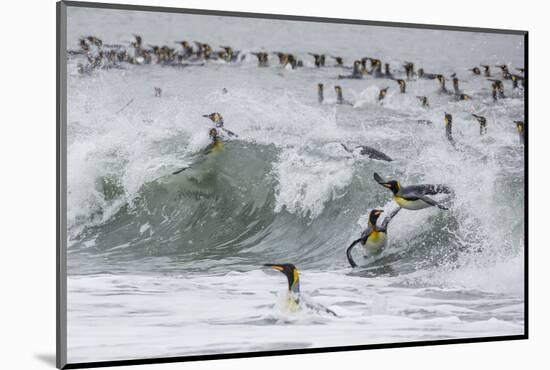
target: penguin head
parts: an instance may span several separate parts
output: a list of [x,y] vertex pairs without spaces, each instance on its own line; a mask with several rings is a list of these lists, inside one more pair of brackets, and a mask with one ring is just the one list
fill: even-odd
[[324,85],[322,83],[318,83],[318,92],[322,92],[324,88]]
[[486,123],[486,119],[485,117],[474,114],[472,114],[473,118],[474,116],[478,122],[482,124]]
[[204,115],[202,116],[208,118],[218,126],[219,125],[223,125],[223,118],[220,113],[215,112],[207,115]]
[[334,88],[336,92],[337,93],[341,93],[342,90],[341,87],[342,86],[336,85]]
[[213,142],[217,141],[219,138],[217,129],[213,128],[212,127],[209,131],[209,136]]
[[448,125],[452,123],[452,115],[446,112],[444,113],[445,115],[444,119],[445,125]]
[[372,225],[376,225],[378,219],[383,212],[383,210],[375,209],[374,209],[370,212],[369,217],[369,223]]
[[384,184],[381,184],[385,187],[389,189],[395,194],[400,191],[400,186],[399,182],[395,180],[392,180]]
[[439,83],[442,84],[445,82],[445,79],[443,75],[439,74],[436,77]]
[[264,264],[264,266],[280,272],[284,274],[287,278],[289,291],[297,294],[300,293],[299,274],[297,268],[292,264],[287,263],[283,264]]

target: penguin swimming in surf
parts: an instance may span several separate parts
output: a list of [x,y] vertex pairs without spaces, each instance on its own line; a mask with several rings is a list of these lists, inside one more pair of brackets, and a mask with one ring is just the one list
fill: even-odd
[[314,63],[317,68],[319,68],[325,65],[325,55],[321,54],[309,53],[308,54],[314,57]]
[[413,77],[415,73],[414,68],[414,63],[410,62],[405,62],[405,64],[403,66],[405,69],[407,80],[409,80]]
[[378,100],[379,101],[383,100],[386,96],[387,95],[387,91],[389,88],[390,87],[386,87],[384,88],[379,91]]
[[459,87],[459,80],[456,76],[456,74],[453,74],[452,77],[454,93],[454,96],[455,100],[459,101],[464,100],[471,100],[470,96],[462,92]]
[[496,65],[496,67],[500,68],[502,72],[503,79],[511,79],[511,75],[509,71],[508,66],[503,64],[504,65]]
[[[393,159],[387,155],[386,154],[375,149],[367,146],[365,145],[359,145],[355,147],[355,148],[360,150],[359,154],[362,155],[367,156],[372,159],[380,160],[389,162]],[[353,154],[354,152],[352,149],[348,148],[345,144],[341,143],[341,146],[349,153]]]
[[429,107],[429,102],[427,97],[425,96],[417,96],[417,98],[421,103],[422,107],[427,108]]
[[461,92],[460,88],[459,87],[459,79],[455,76],[457,75],[453,73],[453,75],[451,75],[453,84],[453,87],[455,94],[460,94]]
[[445,82],[446,80],[444,76],[440,74],[439,73],[436,77],[436,78],[439,83],[439,93],[447,94],[450,92],[446,89]]
[[417,70],[418,78],[423,79],[431,79],[429,80],[437,79],[438,74],[431,73],[427,73],[424,71],[425,70],[421,68]]
[[225,60],[228,62],[232,62],[236,61],[240,52],[241,51],[234,51],[232,47],[228,46],[220,46],[225,52],[226,53]]
[[454,141],[452,134],[452,115],[446,112],[444,114],[444,120],[446,132],[446,136],[449,142],[450,142],[454,145],[455,142]]
[[483,135],[487,133],[487,121],[485,117],[474,114],[471,115],[476,118],[480,125],[480,135]]
[[505,97],[504,90],[504,86],[502,81],[497,79],[487,79],[492,82],[492,95],[494,100],[500,99],[504,99]]
[[256,56],[258,60],[258,66],[261,67],[265,67],[269,66],[268,55],[268,53],[264,52],[260,52],[256,53],[251,53]]
[[324,85],[321,83],[320,83],[317,85],[318,99],[319,104],[322,104],[324,100]]
[[384,181],[381,176],[374,172],[374,179],[376,182],[392,191],[394,201],[402,208],[410,210],[418,210],[430,207],[436,207],[445,210],[449,208],[428,197],[428,195],[445,194],[452,194],[451,189],[444,185],[440,184],[423,184],[419,185],[403,186],[396,180]]
[[523,88],[524,86],[524,77],[515,74],[511,74],[511,79],[513,84],[513,88],[515,89],[519,88],[518,82],[521,81],[522,85]]
[[400,92],[401,93],[406,93],[406,84],[405,80],[401,79],[395,79],[395,81],[399,84]]
[[361,79],[363,78],[363,74],[361,70],[361,61],[357,60],[355,60],[353,66],[353,70],[351,75],[338,75],[339,80],[340,79]]
[[383,251],[387,244],[387,228],[389,223],[400,210],[402,208],[398,207],[388,216],[384,219],[380,226],[376,225],[380,216],[383,212],[382,210],[374,209],[369,213],[368,227],[363,231],[360,238],[352,242],[350,246],[346,250],[346,256],[351,267],[355,268],[357,265],[353,259],[351,252],[354,247],[358,244],[360,244],[364,247],[368,257],[378,255]]
[[319,304],[306,301],[301,295],[300,288],[300,280],[299,273],[295,265],[288,263],[282,264],[264,264],[265,267],[281,272],[286,276],[288,283],[288,290],[286,299],[284,303],[284,308],[286,312],[295,313],[301,311],[303,307],[319,312],[320,311],[324,312],[336,317],[338,316],[335,312]]
[[524,121],[514,121],[515,124],[517,129],[521,145],[522,144],[524,144],[525,140],[525,125]]
[[224,122],[223,118],[220,113],[214,112],[216,113],[206,114],[201,117],[209,118],[214,124],[215,124],[216,128],[220,128],[230,136],[234,136],[237,137],[238,135],[224,127]]
[[181,55],[182,59],[188,59],[194,54],[192,46],[186,41],[184,40],[180,41],[176,41],[175,43],[181,46],[183,50],[183,52]]
[[477,67],[475,67],[468,70],[470,71],[475,75],[481,75],[481,72],[479,68]]
[[381,70],[382,66],[382,61],[378,59],[370,58],[369,59],[371,62],[371,71],[368,73],[370,74],[374,77],[376,78],[380,78],[384,77],[384,72],[383,74]]
[[335,61],[337,66],[342,66],[344,65],[343,58],[338,56],[331,56]]
[[349,105],[353,105],[352,103],[348,101],[343,98],[342,90],[341,86],[338,85],[334,87],[334,88],[337,95],[337,104]]

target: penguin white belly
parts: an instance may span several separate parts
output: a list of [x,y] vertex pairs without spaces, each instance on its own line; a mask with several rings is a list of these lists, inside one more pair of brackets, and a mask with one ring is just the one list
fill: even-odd
[[385,247],[387,243],[387,237],[385,232],[381,232],[373,231],[369,236],[365,244],[363,245],[368,255],[375,255],[381,253]]
[[398,205],[402,208],[410,210],[418,210],[426,208],[432,206],[420,199],[412,201],[396,196],[394,199]]

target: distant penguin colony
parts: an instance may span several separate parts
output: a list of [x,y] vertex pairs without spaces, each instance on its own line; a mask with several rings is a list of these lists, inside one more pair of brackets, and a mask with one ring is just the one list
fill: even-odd
[[[209,62],[236,63],[255,56],[259,68],[275,67],[293,69],[304,68],[304,61],[294,54],[280,51],[260,51],[247,53],[234,49],[230,46],[219,46],[220,50],[214,50],[210,44],[198,41],[175,40],[178,49],[156,45],[145,45],[141,35],[135,35],[127,50],[121,45],[107,46],[97,36],[80,37],[78,50],[73,50],[68,53],[85,55],[88,63],[77,66],[78,73],[88,74],[98,69],[121,68],[124,63],[136,65],[160,64],[166,66],[203,66]],[[412,61],[403,61],[402,70],[392,69],[390,64],[374,57],[362,57],[347,65],[341,56],[313,52],[309,52],[307,59],[317,69],[330,67],[348,71],[341,74],[335,74],[335,79],[342,80],[384,79],[395,81],[400,94],[408,94],[408,85],[413,85],[416,80],[436,80],[438,85],[437,92],[455,102],[468,101],[486,96],[496,104],[506,97],[504,80],[511,84],[513,90],[524,89],[526,85],[525,67],[510,68],[507,64],[494,65],[498,73],[492,74],[490,64],[480,64],[464,71],[474,78],[484,78],[488,81],[487,88],[473,95],[466,94],[459,87],[460,80],[456,73],[449,75],[454,90],[448,91],[446,84],[447,78],[442,73],[430,73],[421,68],[416,69]],[[384,210],[376,209],[371,210],[368,217],[368,225],[359,238],[353,241],[345,251],[350,267],[358,267],[351,254],[357,244],[363,245],[367,257],[378,255],[383,251],[387,243],[387,235],[389,223],[401,209],[416,211],[427,208],[449,209],[448,205],[435,200],[431,196],[443,194],[450,200],[454,195],[453,190],[442,184],[427,184],[403,186],[398,180],[386,180],[374,172],[374,181],[391,192],[397,208],[385,217]],[[297,268],[291,263],[264,265],[285,274],[288,281],[287,309],[293,312],[299,310],[301,306],[299,276]],[[233,138],[239,136],[225,127],[222,114],[216,112],[202,115],[215,125],[207,131],[211,142],[206,149],[206,154],[223,150],[224,146],[223,134]],[[365,145],[357,145],[352,149],[341,143],[345,152],[352,155],[359,155],[381,161],[392,161],[391,157],[376,149]],[[334,84],[335,104],[353,109],[354,104],[345,98],[341,84]],[[445,112],[443,118],[446,138],[456,149],[452,131],[453,114]],[[472,113],[470,120],[479,122],[480,136],[486,135],[488,131],[488,119],[480,114]],[[526,123],[522,120],[514,121],[521,146],[525,141]],[[325,83],[319,82],[316,87],[318,104],[325,105]],[[382,104],[387,97],[390,85],[380,89],[376,98],[377,104]],[[426,95],[415,96],[424,111],[432,108]],[[154,87],[154,97],[161,98],[163,93],[161,87]],[[419,124],[433,125],[431,120],[419,119]],[[172,174],[180,174],[190,167],[183,167]],[[321,309],[336,316],[331,310]]]

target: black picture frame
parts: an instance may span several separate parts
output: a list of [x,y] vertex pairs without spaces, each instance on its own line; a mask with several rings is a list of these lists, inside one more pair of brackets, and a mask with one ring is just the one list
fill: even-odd
[[[303,354],[411,347],[518,340],[529,339],[529,272],[528,223],[529,184],[528,169],[529,165],[528,154],[529,143],[528,94],[529,90],[528,31],[520,30],[481,28],[362,20],[240,12],[137,5],[70,1],[61,1],[56,4],[57,59],[56,68],[56,121],[57,125],[56,164],[57,179],[56,190],[56,302],[56,366],[60,369],[70,369],[151,364],[213,360]],[[67,161],[66,123],[67,101],[66,83],[67,77],[66,49],[67,43],[67,7],[73,7],[138,11],[222,16],[228,17],[255,18],[294,21],[409,28],[435,30],[460,31],[520,35],[524,37],[525,85],[524,100],[525,134],[524,156],[525,160],[524,175],[524,189],[525,193],[524,214],[524,328],[524,335],[513,335],[390,343],[328,347],[218,354],[106,361],[71,363],[67,363],[67,322],[67,283],[67,236],[66,203],[67,175],[66,171]]]

